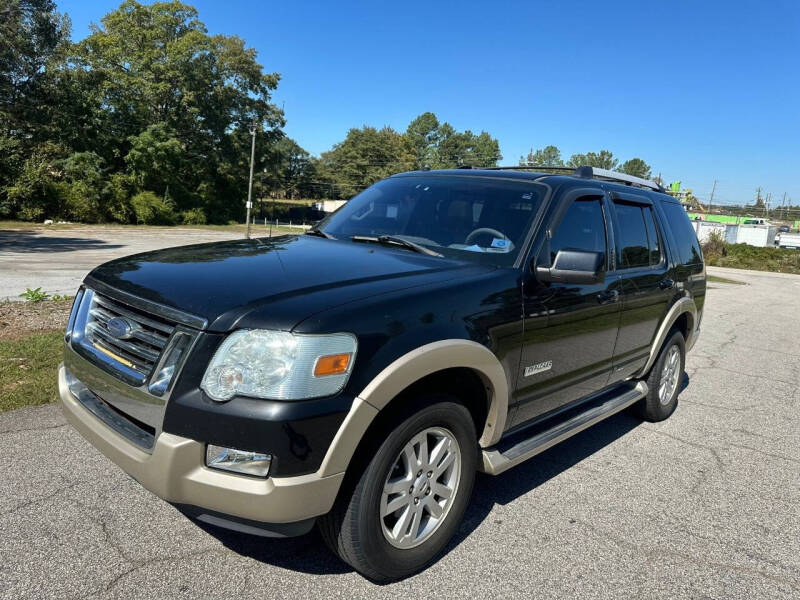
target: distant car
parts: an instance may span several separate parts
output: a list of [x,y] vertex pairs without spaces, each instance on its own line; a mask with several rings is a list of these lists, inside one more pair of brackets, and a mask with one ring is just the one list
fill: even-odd
[[782,233],[787,233],[791,231],[791,228],[787,225],[781,225],[779,228],[779,232]]

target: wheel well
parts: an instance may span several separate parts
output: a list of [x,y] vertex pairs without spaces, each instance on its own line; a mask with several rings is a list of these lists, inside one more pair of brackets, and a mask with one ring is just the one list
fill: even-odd
[[476,440],[481,436],[488,413],[488,403],[489,397],[487,387],[480,375],[472,369],[459,367],[441,370],[428,375],[412,383],[393,398],[376,416],[359,442],[347,468],[346,480],[353,484],[353,477],[362,470],[372,457],[389,430],[397,424],[399,419],[405,418],[410,405],[418,408],[424,406],[422,398],[428,396],[434,397],[439,394],[445,394],[458,398],[468,409],[472,417],[476,432]]
[[381,412],[390,415],[393,410],[402,409],[404,404],[403,400],[414,399],[424,395],[445,394],[453,396],[461,400],[470,412],[479,438],[481,434],[488,414],[488,395],[486,386],[480,376],[473,369],[460,367],[441,370],[426,376],[411,384],[393,399],[389,403]]
[[688,342],[689,324],[690,316],[686,311],[677,318],[672,327],[674,329],[679,330],[682,334],[685,340]]

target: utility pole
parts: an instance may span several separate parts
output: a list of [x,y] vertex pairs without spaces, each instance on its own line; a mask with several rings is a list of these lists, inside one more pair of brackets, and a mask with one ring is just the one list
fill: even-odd
[[783,212],[784,216],[784,220],[786,220],[787,213],[786,208],[786,202],[787,194],[788,193],[784,192],[782,202]]
[[764,214],[765,218],[768,218],[769,208],[771,202],[771,198],[772,194],[771,192],[767,194],[767,196],[764,208]]
[[717,180],[714,180],[714,182],[712,190],[710,197],[708,210],[709,214],[712,212],[713,201],[716,187],[717,183]]
[[249,130],[252,138],[251,147],[250,167],[248,193],[246,217],[246,238],[250,239],[250,220],[252,204],[252,192],[253,176],[254,162],[255,140],[256,132],[257,128],[255,120],[251,125]]

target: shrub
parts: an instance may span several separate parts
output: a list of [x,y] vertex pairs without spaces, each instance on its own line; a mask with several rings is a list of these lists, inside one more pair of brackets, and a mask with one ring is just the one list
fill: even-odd
[[59,183],[58,185],[62,192],[62,203],[61,216],[69,220],[87,223],[103,221],[100,206],[100,200],[98,190],[89,184],[83,181],[76,181],[71,183]]
[[181,221],[184,225],[204,225],[207,221],[205,213],[202,208],[193,208],[188,210],[183,211],[180,213]]
[[720,231],[712,231],[705,242],[702,245],[703,254],[707,261],[708,259],[715,257],[727,256],[727,245],[723,233]]
[[28,221],[40,221],[45,218],[58,216],[63,199],[61,190],[57,184],[55,174],[49,157],[43,154],[35,153],[25,161],[20,174],[12,186],[6,189],[6,199],[3,206],[3,213],[12,214],[17,218]]
[[714,266],[800,274],[800,251],[773,247],[757,247],[744,244],[729,244],[722,242],[721,252],[706,251],[706,247],[704,243],[704,251],[706,264]]
[[173,210],[173,206],[157,196],[152,192],[145,191],[137,194],[131,198],[130,202],[135,215],[137,224],[158,225],[173,225],[176,221],[176,216]]
[[105,208],[108,215],[112,220],[122,223],[129,223],[135,220],[135,216],[130,201],[131,196],[135,187],[134,177],[126,173],[119,172],[112,174],[104,189]]

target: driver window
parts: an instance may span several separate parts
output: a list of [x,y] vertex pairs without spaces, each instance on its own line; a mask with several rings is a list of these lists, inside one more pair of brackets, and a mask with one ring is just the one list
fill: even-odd
[[606,255],[607,248],[606,239],[606,231],[602,208],[601,199],[596,197],[585,197],[575,200],[567,210],[564,217],[550,241],[550,264],[552,264],[558,251],[563,249],[580,250],[600,252]]

